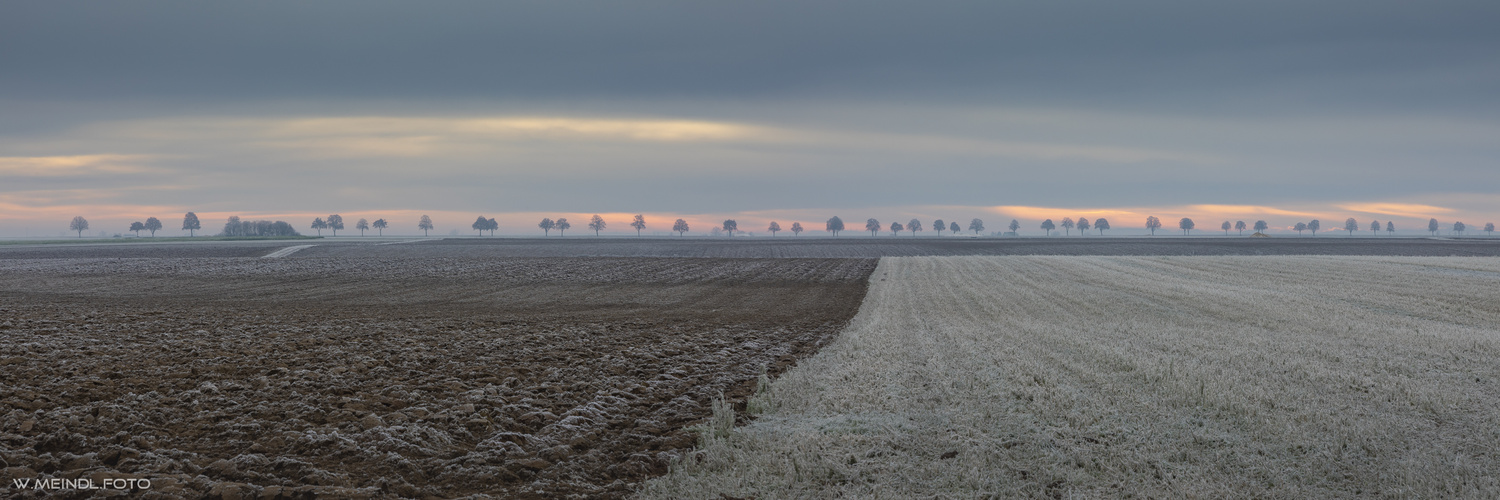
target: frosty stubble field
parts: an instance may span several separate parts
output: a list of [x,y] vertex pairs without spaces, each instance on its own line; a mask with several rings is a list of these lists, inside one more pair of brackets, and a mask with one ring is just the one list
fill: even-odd
[[838,340],[775,382],[749,403],[758,420],[723,437],[710,439],[670,475],[647,484],[645,496],[880,496],[975,495],[1118,496],[1488,496],[1499,492],[1500,406],[1500,336],[1495,331],[1500,260],[1487,258],[1331,257],[913,257],[883,259],[860,312]]

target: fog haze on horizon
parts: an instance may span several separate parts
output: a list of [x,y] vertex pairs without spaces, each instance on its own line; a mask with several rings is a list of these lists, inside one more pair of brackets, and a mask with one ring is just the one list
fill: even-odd
[[[1039,218],[1159,215],[1169,231],[1178,217],[1194,217],[1200,230],[1217,231],[1218,221],[1267,219],[1275,228],[1318,217],[1329,230],[1347,218],[1389,220],[1410,231],[1429,216],[1479,226],[1500,217],[1500,34],[1500,4],[1489,2],[1265,2],[1227,6],[1178,1],[917,4],[874,2],[639,3],[606,5],[364,2],[202,4],[189,2],[39,3],[0,6],[0,236],[55,235],[74,214],[88,217],[94,232],[123,233],[129,221],[157,215],[173,235],[182,213],[283,215],[305,233],[309,214],[377,214],[440,213],[462,233],[477,214],[506,219],[504,232],[521,232],[534,214],[652,214],[656,231],[680,215],[702,223],[732,216],[757,225],[773,218],[794,218],[815,231],[837,214],[856,232],[868,216],[891,221],[984,218],[991,231],[1018,217],[1032,233]],[[1116,229],[1139,228],[1140,220],[1111,221]],[[610,232],[634,232],[621,220],[611,220]],[[222,221],[204,217],[204,232],[215,232]]]

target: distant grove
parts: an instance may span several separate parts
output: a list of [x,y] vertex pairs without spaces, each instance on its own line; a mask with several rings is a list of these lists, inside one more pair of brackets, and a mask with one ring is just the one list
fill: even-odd
[[[291,224],[281,221],[245,221],[232,215],[218,235],[222,237],[268,237],[301,236]],[[1113,227],[1107,218],[1090,219],[1082,216],[1077,219],[1066,217],[1057,222],[1050,218],[1042,221],[1038,227],[1048,237],[1059,231],[1066,237],[1076,228],[1079,236],[1085,236],[1091,228],[1102,235]],[[925,229],[922,221],[914,218],[905,223],[892,222],[886,227],[877,218],[867,218],[864,228],[873,238],[888,230],[893,238],[905,232],[914,238]],[[1346,231],[1349,236],[1366,230],[1377,237],[1382,231],[1393,236],[1397,229],[1393,221],[1372,220],[1366,225],[1352,216],[1333,229]],[[1271,226],[1266,220],[1257,220],[1250,225],[1242,220],[1232,222],[1225,220],[1218,227],[1228,237],[1231,231],[1241,236],[1248,230],[1254,230],[1253,236],[1262,236]],[[347,227],[340,214],[314,218],[309,227],[319,236],[325,229],[335,236]],[[1464,236],[1471,227],[1458,220],[1449,225],[1432,218],[1427,223],[1425,230],[1435,237],[1447,228],[1451,235]],[[554,229],[561,238],[572,226],[566,217],[542,219],[537,225],[548,237]],[[165,226],[157,217],[149,217],[143,222],[132,222],[127,230],[139,237],[142,230],[153,236]],[[372,229],[380,236],[391,225],[384,218],[369,221],[361,217],[353,226],[363,236]],[[710,235],[728,237],[744,232],[735,219],[728,219],[710,229]],[[1314,219],[1306,222],[1299,221],[1284,228],[1314,237],[1323,228],[1321,220]],[[492,237],[499,228],[498,220],[481,215],[470,226],[481,236],[487,231]],[[958,222],[935,219],[930,226],[934,235],[941,235],[945,231],[955,235],[962,230]],[[800,222],[793,222],[785,228],[777,221],[771,221],[766,229],[774,237],[785,229],[798,236],[806,230]],[[181,229],[189,232],[192,238],[202,226],[195,212],[188,212],[183,216]],[[824,230],[836,238],[845,229],[845,222],[835,215],[826,221]],[[89,222],[83,216],[75,216],[68,227],[81,238],[82,232],[89,229]],[[597,237],[609,224],[598,214],[592,216],[587,226]],[[649,226],[644,214],[636,214],[628,224],[640,236]],[[1141,226],[1154,236],[1164,225],[1159,218],[1149,215]],[[1193,219],[1185,217],[1178,220],[1177,229],[1189,236],[1198,227]],[[679,217],[669,229],[680,237],[691,231],[689,223]],[[422,214],[416,226],[425,235],[437,227],[429,216]],[[991,234],[999,236],[1019,236],[1022,224],[1013,218],[1006,227],[1008,232]],[[975,217],[966,226],[977,237],[985,230],[984,221]],[[1481,230],[1493,237],[1495,223],[1485,223]]]

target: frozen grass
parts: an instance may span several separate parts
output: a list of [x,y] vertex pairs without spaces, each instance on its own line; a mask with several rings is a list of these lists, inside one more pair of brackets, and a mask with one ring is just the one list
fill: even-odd
[[838,340],[782,376],[749,402],[758,419],[729,433],[701,432],[701,448],[640,491],[647,498],[782,497],[1286,497],[1500,497],[1500,274],[1500,259],[1395,257],[907,257],[882,260],[859,314]]

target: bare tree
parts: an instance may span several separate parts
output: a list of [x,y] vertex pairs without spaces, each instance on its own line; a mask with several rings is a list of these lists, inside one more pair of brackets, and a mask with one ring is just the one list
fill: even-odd
[[1195,228],[1195,224],[1193,220],[1189,218],[1183,217],[1179,222],[1179,228],[1184,231],[1184,235],[1188,235],[1191,230]]
[[163,229],[163,224],[158,218],[154,217],[148,217],[144,224],[145,229],[151,232],[151,236],[154,237],[154,233],[158,230]]
[[131,223],[128,230],[134,232],[136,237],[138,237],[140,231],[145,230],[144,224],[138,221]]
[[1307,228],[1312,234],[1312,236],[1316,236],[1316,232],[1320,229],[1321,225],[1320,220],[1314,219],[1307,224]]
[[370,223],[364,218],[360,218],[356,223],[356,229],[360,231],[361,237],[370,227]]
[[1080,217],[1077,222],[1077,227],[1080,231],[1080,236],[1084,236],[1086,233],[1086,231],[1090,229],[1090,224],[1089,220],[1085,217]]
[[319,218],[315,218],[310,227],[316,230],[318,235],[321,236],[321,229],[328,228],[328,223],[320,217]]
[[539,222],[538,227],[544,229],[544,236],[550,236],[550,230],[554,228],[555,224],[553,220],[549,218],[544,218]]
[[190,231],[190,237],[195,236],[195,231],[201,229],[201,224],[197,215],[193,212],[186,212],[181,229]]
[[1294,225],[1294,229],[1301,235],[1303,231],[1307,230],[1307,223],[1299,222]]
[[378,229],[378,236],[383,236],[383,229],[387,228],[389,223],[385,219],[381,218],[372,223],[372,227]]
[[794,234],[794,236],[799,236],[802,231],[804,230],[800,222],[794,222],[790,229]]
[[1263,220],[1257,220],[1254,224],[1253,228],[1257,233],[1262,233],[1267,230],[1269,226],[1267,222]]
[[1248,227],[1244,221],[1240,220],[1241,221],[1236,221],[1235,226],[1236,231],[1237,230],[1238,234],[1242,236],[1244,230]]
[[1381,227],[1380,223],[1376,220],[1372,220],[1370,227],[1370,229],[1372,232],[1372,236],[1378,236],[1378,232],[1380,231]]
[[419,229],[424,230],[424,237],[428,235],[428,231],[433,230],[435,227],[431,218],[427,215],[422,215],[419,220]]
[[1151,231],[1151,235],[1155,236],[1154,235],[1154,231],[1162,227],[1160,220],[1154,216],[1148,216],[1147,221],[1146,219],[1145,227]]
[[1395,231],[1395,227],[1393,221],[1388,221],[1386,224],[1386,230],[1389,235],[1393,235]]
[[878,232],[881,228],[881,224],[876,218],[871,218],[867,219],[866,230],[872,232],[872,237],[877,235]]
[[596,238],[602,229],[606,228],[607,224],[603,218],[599,214],[594,214],[587,226],[591,230],[596,231]]
[[916,218],[910,220],[906,226],[906,229],[912,232],[912,234],[915,238],[917,232],[923,231],[922,223]]
[[1464,223],[1460,221],[1461,222],[1455,222],[1453,226],[1453,230],[1457,235],[1462,236],[1463,232],[1465,231],[1467,227]]
[[710,236],[716,238],[722,235],[723,231],[717,226],[711,228]]
[[1484,225],[1483,229],[1487,234],[1487,236],[1492,236],[1495,229],[1495,225],[1492,221]]
[[826,231],[831,232],[836,238],[840,231],[845,230],[845,224],[838,216],[834,216],[826,222]]
[[630,225],[638,231],[638,238],[641,234],[641,231],[646,227],[646,223],[643,214],[636,214],[634,218]]
[[1428,230],[1432,235],[1436,236],[1440,226],[1438,222],[1435,218],[1431,218],[1428,223]]
[[738,231],[737,225],[737,221],[733,219],[726,219],[722,225],[723,230],[726,234],[726,237],[732,237],[735,232]]
[[1105,230],[1111,229],[1110,224],[1108,220],[1104,218],[1100,218],[1095,221],[1094,226],[1099,231],[1101,236]]
[[777,232],[778,232],[782,229],[778,222],[772,220],[769,225],[767,230],[772,233],[773,237],[775,237]]
[[1344,228],[1349,234],[1351,237],[1353,232],[1359,229],[1359,225],[1356,219],[1352,218],[1347,218],[1344,224]]
[[482,232],[488,229],[488,223],[489,219],[482,215],[477,218],[477,219],[472,225],[471,223],[471,228],[482,234]]
[[672,230],[679,233],[679,237],[683,236],[683,232],[684,233],[689,231],[689,224],[683,219],[678,218],[674,223]]
[[565,230],[571,228],[571,225],[566,218],[558,218],[555,223],[554,227],[559,230],[560,236],[562,238],[565,234]]
[[1018,220],[1013,219],[1008,225],[1009,231],[1018,235],[1018,231],[1021,226]]
[[1226,236],[1228,232],[1231,228],[1231,223],[1228,221],[1224,221],[1221,225],[1221,229],[1224,231]]
[[933,223],[932,227],[935,232],[935,235],[940,236],[942,231],[946,229],[947,225],[944,220],[940,219],[936,219]]
[[334,214],[329,216],[328,221],[328,226],[332,231],[334,236],[336,236],[337,230],[341,230],[345,228],[345,226],[341,215]]
[[1074,221],[1070,218],[1066,217],[1061,221],[1060,226],[1065,229],[1065,236],[1070,235],[1071,227],[1072,229],[1075,225]]
[[977,218],[973,218],[969,224],[968,229],[974,231],[976,235],[985,229],[984,225],[982,220]]
[[962,229],[960,227],[956,221],[951,221],[948,228],[950,230],[951,234],[955,234]]
[[904,226],[898,222],[892,222],[890,226],[891,231],[893,236],[897,236],[900,231],[904,230]]
[[493,236],[495,235],[495,231],[498,230],[499,225],[497,220],[494,218],[490,218],[488,221],[488,225],[487,229],[490,231],[490,235]]
[[1051,219],[1046,219],[1041,223],[1040,227],[1046,231],[1046,235],[1050,237],[1050,231],[1057,228]]

